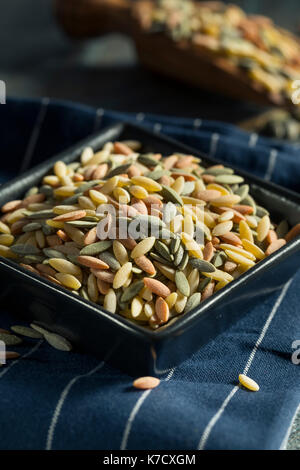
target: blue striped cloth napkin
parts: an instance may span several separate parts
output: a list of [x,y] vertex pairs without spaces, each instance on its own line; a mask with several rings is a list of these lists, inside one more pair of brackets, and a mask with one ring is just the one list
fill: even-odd
[[[42,341],[28,340],[18,348],[23,357],[0,369],[0,449],[141,449],[148,450],[171,449],[270,449],[285,448],[291,424],[299,408],[300,392],[299,342],[300,338],[299,293],[300,277],[300,271],[281,290],[261,297],[252,311],[231,328],[201,349],[187,361],[162,375],[162,382],[157,389],[141,392],[131,388],[132,378],[89,355],[56,351]],[[1,182],[7,180],[19,170],[38,163],[97,130],[123,119],[139,123],[176,138],[228,163],[232,163],[257,175],[297,191],[300,187],[300,161],[298,148],[248,134],[224,123],[146,115],[131,115],[49,100],[33,101],[15,99],[0,107]],[[255,394],[237,387],[237,377],[242,371],[260,383],[260,391]],[[14,321],[8,312],[1,311],[0,327],[9,327]]]

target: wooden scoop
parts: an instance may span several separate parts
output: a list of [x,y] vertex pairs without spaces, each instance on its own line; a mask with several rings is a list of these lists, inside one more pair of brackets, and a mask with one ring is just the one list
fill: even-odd
[[[198,87],[204,88],[210,91],[226,95],[240,100],[251,101],[264,105],[279,105],[286,108],[293,108],[294,106],[291,100],[278,94],[268,92],[265,88],[258,83],[251,81],[243,71],[223,57],[214,55],[206,48],[186,41],[175,41],[163,33],[148,33],[145,28],[151,7],[152,1],[132,2],[128,0],[54,0],[56,15],[65,32],[75,38],[92,38],[106,33],[119,32],[131,36],[135,43],[140,62],[151,70]],[[209,2],[218,6],[220,2]]]

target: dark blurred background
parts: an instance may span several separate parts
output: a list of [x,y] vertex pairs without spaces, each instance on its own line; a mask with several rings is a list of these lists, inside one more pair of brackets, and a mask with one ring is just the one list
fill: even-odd
[[[8,2],[2,2],[0,21],[0,78],[6,82],[8,95],[31,97],[47,96],[78,101],[98,107],[138,112],[139,111],[216,119],[235,122],[257,112],[257,107],[236,102],[213,95],[176,83],[172,83],[145,70],[137,64],[135,51],[131,39],[118,35],[109,35],[96,40],[79,42],[67,38],[58,27],[53,16],[52,7],[52,0],[12,0]],[[300,20],[299,0],[245,0],[232,2],[239,5],[248,12],[264,14],[272,17],[277,23],[294,31],[298,31]]]

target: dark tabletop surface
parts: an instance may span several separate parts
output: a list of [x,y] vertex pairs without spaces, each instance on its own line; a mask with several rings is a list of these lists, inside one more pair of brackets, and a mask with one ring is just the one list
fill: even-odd
[[[235,123],[257,113],[262,108],[220,97],[216,94],[203,91],[161,78],[139,66],[133,45],[128,38],[112,35],[98,40],[83,42],[75,42],[65,37],[55,23],[52,13],[51,0],[44,0],[37,4],[35,0],[14,0],[14,2],[5,2],[3,14],[0,18],[0,61],[1,79],[6,81],[8,95],[20,96],[46,96],[73,100],[100,107],[126,111],[160,113],[182,116],[216,119]],[[236,2],[243,7],[259,13],[269,11],[272,3],[275,17],[284,25],[296,26],[298,16],[290,13],[299,5],[293,0],[285,0],[284,5],[279,1],[262,0],[262,2],[241,0]]]
[[[34,0],[14,0],[14,2],[6,2],[1,6],[0,25],[0,79],[6,82],[7,94],[22,97],[35,97],[46,96],[77,101],[98,107],[125,111],[158,113],[198,118],[216,119],[234,123],[258,113],[262,108],[228,99],[174,82],[170,82],[144,69],[138,65],[134,48],[129,39],[116,35],[85,43],[77,43],[67,39],[57,27],[52,16],[51,0],[44,0],[38,3]],[[272,11],[273,15],[281,24],[295,29],[300,21],[300,10],[298,0],[287,0],[283,3],[279,0],[265,0],[259,1],[252,0],[235,2],[246,8],[259,13]],[[300,449],[300,420],[298,415],[287,447],[291,449]]]

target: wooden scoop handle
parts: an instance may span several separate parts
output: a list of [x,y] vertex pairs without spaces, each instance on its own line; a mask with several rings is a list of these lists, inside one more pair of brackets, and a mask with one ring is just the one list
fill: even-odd
[[88,38],[111,32],[119,32],[127,34],[131,34],[132,26],[134,22],[131,12],[132,2],[128,0],[54,0],[54,8],[57,19],[62,26],[65,32],[73,37],[82,38]]

